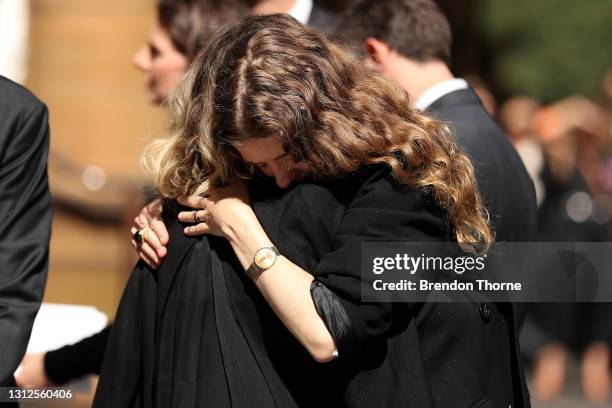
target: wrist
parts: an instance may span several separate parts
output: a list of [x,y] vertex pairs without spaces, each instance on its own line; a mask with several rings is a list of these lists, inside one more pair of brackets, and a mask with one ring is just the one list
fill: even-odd
[[252,217],[255,219],[235,226],[228,226],[224,232],[225,237],[227,238],[245,271],[250,267],[258,250],[264,247],[272,247],[273,244],[263,229],[256,217]]
[[222,233],[232,245],[241,245],[252,241],[256,243],[259,241],[261,245],[271,244],[265,232],[257,219],[254,215],[251,217],[242,217],[241,222],[228,225],[222,228]]

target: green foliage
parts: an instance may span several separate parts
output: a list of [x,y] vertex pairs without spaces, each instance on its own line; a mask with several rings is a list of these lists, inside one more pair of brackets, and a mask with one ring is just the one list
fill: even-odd
[[602,76],[612,65],[612,0],[477,0],[475,4],[477,21],[494,53],[494,77],[501,90],[513,94],[528,94],[546,102],[577,93],[596,98],[602,95]]

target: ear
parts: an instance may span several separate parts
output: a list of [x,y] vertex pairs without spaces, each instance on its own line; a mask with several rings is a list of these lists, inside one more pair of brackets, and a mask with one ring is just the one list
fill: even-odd
[[377,39],[370,37],[368,37],[365,41],[366,52],[369,57],[377,66],[384,65],[388,59],[391,50],[390,49],[387,44]]

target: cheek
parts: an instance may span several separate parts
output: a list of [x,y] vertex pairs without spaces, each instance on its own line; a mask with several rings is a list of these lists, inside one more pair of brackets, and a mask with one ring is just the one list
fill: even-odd
[[152,74],[162,91],[168,93],[177,85],[186,70],[186,64],[175,61],[160,60],[153,63]]
[[311,168],[309,164],[302,162],[301,163],[293,164],[292,167],[292,175],[296,178],[302,177],[309,174],[311,172]]

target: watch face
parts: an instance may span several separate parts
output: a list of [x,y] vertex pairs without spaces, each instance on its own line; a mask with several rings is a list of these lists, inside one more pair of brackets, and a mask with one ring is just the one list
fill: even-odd
[[274,263],[276,259],[276,253],[270,248],[260,248],[255,255],[254,262],[259,268],[266,269],[270,268]]

